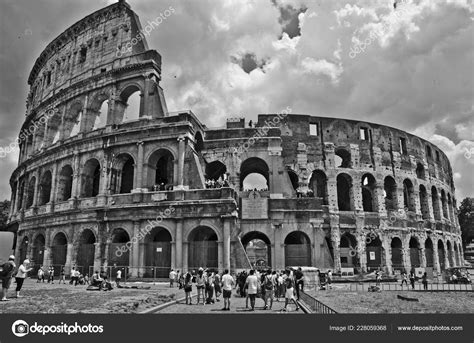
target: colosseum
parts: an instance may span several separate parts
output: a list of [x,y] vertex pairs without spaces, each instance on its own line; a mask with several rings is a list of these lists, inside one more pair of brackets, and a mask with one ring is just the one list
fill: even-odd
[[161,85],[161,55],[149,49],[138,17],[125,1],[121,0],[87,16],[67,29],[50,43],[37,59],[29,76],[26,118],[21,130],[19,164],[11,176],[12,202],[9,221],[17,236],[16,257],[22,261],[27,255],[35,264],[69,269],[76,266],[87,272],[99,268],[127,267],[132,277],[166,276],[171,268],[185,270],[201,267],[237,270],[251,265],[281,269],[290,266],[308,266],[348,273],[364,273],[380,268],[390,274],[415,268],[431,269],[435,273],[463,263],[460,228],[457,218],[453,173],[447,157],[438,147],[423,139],[398,129],[368,122],[291,113],[291,104],[280,113],[258,115],[257,122],[249,123],[243,118],[228,118],[225,127],[209,128],[190,110],[169,113]]

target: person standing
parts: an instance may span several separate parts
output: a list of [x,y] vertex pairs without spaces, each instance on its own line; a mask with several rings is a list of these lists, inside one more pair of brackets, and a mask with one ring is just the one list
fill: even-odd
[[402,277],[401,287],[403,288],[403,287],[404,282],[407,286],[408,288],[407,276],[406,272],[403,272]]
[[409,277],[410,281],[410,283],[413,291],[415,288],[415,274],[413,270],[410,273]]
[[[187,272],[184,279],[184,288],[185,294],[186,304],[192,305],[192,298],[191,294],[192,290],[192,275],[188,272]],[[189,304],[188,302],[189,300]]]
[[209,270],[208,270],[205,276],[205,288],[206,298],[205,303],[208,304],[214,303],[213,297],[214,293],[214,273]]
[[234,279],[229,273],[228,269],[224,269],[224,274],[222,277],[222,286],[224,302],[224,306],[223,311],[230,311],[230,300],[232,293],[232,287],[233,287],[235,283]]
[[61,268],[59,283],[60,284],[61,284],[61,280],[65,285],[66,278],[65,275],[65,270],[64,266],[62,267]]
[[8,301],[7,296],[7,292],[10,286],[11,282],[12,276],[16,267],[16,265],[14,262],[15,258],[12,254],[11,256],[10,254],[9,259],[6,263],[4,263],[2,267],[2,271],[0,275],[0,278],[2,282],[2,296],[1,301]]
[[300,266],[295,272],[295,278],[296,292],[297,300],[301,299],[300,298],[300,290],[303,291],[304,289],[304,275]]
[[328,270],[327,275],[327,280],[328,288],[331,288],[332,287],[331,283],[332,285],[332,271],[330,270]]
[[122,273],[121,269],[118,269],[116,273],[116,280],[115,280],[116,282],[117,288],[118,288],[122,287],[120,285],[122,274]]
[[42,281],[44,284],[44,273],[43,266],[39,266],[41,267],[38,270],[37,275],[37,279],[38,277],[37,283],[40,283]]
[[54,268],[55,267],[51,266],[48,271],[49,272],[48,279],[48,283],[54,284]]
[[32,270],[34,268],[28,268],[29,266],[30,261],[26,258],[23,263],[20,265],[17,273],[15,277],[16,283],[17,284],[16,289],[16,298],[20,298],[20,291],[24,282],[28,272]]
[[[272,308],[274,297],[274,290],[275,286],[274,279],[271,269],[269,269],[264,277],[263,286],[262,288],[265,288],[264,297],[265,306],[264,304],[264,310],[268,309],[271,310]],[[268,308],[268,300],[270,300],[270,304]]]
[[380,286],[381,280],[381,274],[380,270],[377,270],[375,274],[376,276],[376,286]]
[[218,272],[217,271],[214,277],[214,288],[216,300],[216,302],[219,302],[220,300],[219,298],[222,292],[221,291],[221,278]]
[[174,282],[176,277],[176,273],[172,268],[169,274],[169,277],[170,287],[171,289],[174,285]]
[[250,299],[251,308],[250,312],[255,310],[255,304],[256,298],[258,291],[259,282],[258,278],[255,274],[255,270],[250,270],[250,273],[246,280],[247,292]]
[[296,311],[300,310],[299,309],[299,306],[294,297],[294,281],[292,277],[290,275],[290,271],[286,269],[286,274],[287,276],[285,280],[285,289],[286,287],[285,296],[285,303],[283,311],[287,311],[287,307],[290,301],[294,303],[296,307]]
[[425,271],[422,277],[422,281],[423,287],[424,290],[428,290],[428,279],[427,274]]
[[202,267],[200,269],[199,267],[198,273],[196,277],[197,297],[197,303],[199,306],[200,300],[202,298],[203,305],[205,305],[205,297],[204,292],[205,284],[204,271]]

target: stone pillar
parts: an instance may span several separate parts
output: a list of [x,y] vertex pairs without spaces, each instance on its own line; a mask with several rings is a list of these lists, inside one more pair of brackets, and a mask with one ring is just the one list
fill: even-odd
[[374,191],[375,193],[375,197],[377,201],[377,209],[379,213],[379,215],[385,217],[387,214],[386,205],[385,207],[384,189],[383,184],[378,184],[380,185],[377,185]]
[[386,271],[390,274],[388,275],[393,275],[393,271],[391,257],[391,243],[389,238],[387,237],[385,237],[382,241],[382,246],[384,251],[385,257],[385,265],[387,270]]
[[351,189],[349,196],[350,195],[353,206],[352,210],[357,211],[363,211],[362,192],[362,188],[360,187],[360,183],[358,179],[357,181],[352,178],[351,184],[352,182]]
[[420,251],[421,257],[420,255],[421,266],[422,268],[426,268],[427,266],[426,253],[424,244],[421,244],[420,242]]
[[218,268],[219,270],[223,270],[224,268],[224,258],[223,254],[224,248],[224,241],[218,241]]
[[34,193],[32,206],[33,208],[37,207],[38,202],[39,198],[40,188],[40,179],[41,175],[38,173],[36,173],[35,178],[35,180]]
[[185,241],[187,242],[183,242],[183,247],[182,245],[183,253],[183,262],[182,260],[183,266],[183,272],[186,271],[188,271],[189,266],[188,265],[188,256],[189,246],[189,242]]
[[328,200],[329,210],[332,211],[337,211],[338,209],[337,187],[337,183],[335,174],[333,175],[328,175],[327,184],[327,188],[328,192],[327,197],[328,195]]
[[411,263],[409,245],[409,238],[408,240],[404,239],[402,239],[402,259],[404,268],[407,273],[409,273],[411,270]]
[[366,242],[365,240],[366,238],[364,234],[359,234],[357,238],[357,248],[361,270],[365,273],[367,270],[367,265],[366,246]]
[[18,179],[17,184],[15,196],[15,201],[13,209],[14,210],[10,213],[12,214],[17,212],[18,210],[19,203],[20,191],[20,179]]
[[73,172],[72,193],[71,198],[79,198],[80,196],[80,179],[81,175],[80,170],[80,165],[79,152],[75,150],[74,155],[73,162],[74,168]]
[[282,237],[282,224],[273,224],[274,234],[274,244],[275,246],[273,250],[274,250],[274,263],[275,269],[284,269],[285,265],[285,248],[284,243]]
[[339,226],[335,226],[335,227],[331,226],[331,240],[333,251],[334,262],[334,266],[333,267],[335,271],[340,271],[341,269],[340,248],[340,231]]
[[68,272],[69,272],[73,263],[73,261],[74,255],[73,257],[74,249],[74,244],[72,243],[68,243],[67,246],[67,252],[65,266],[65,271]]
[[176,264],[176,268],[180,269],[180,270],[184,271],[183,256],[183,223],[182,219],[177,219],[176,226],[176,230],[175,234],[176,240],[176,247],[175,252],[176,256],[175,258]]
[[144,147],[144,143],[144,141],[137,142],[137,158],[135,172],[135,183],[134,187],[135,189],[139,189],[143,188],[143,169]]
[[230,272],[230,242],[231,222],[231,218],[224,218],[223,233],[223,267],[224,269],[228,269]]
[[403,183],[397,183],[397,209],[403,209],[405,208],[404,197],[404,192]]
[[447,245],[445,241],[443,241],[443,245],[445,253],[444,255],[445,265],[445,269],[450,268],[449,253]]
[[[132,240],[132,244],[131,248],[130,259],[131,260],[129,264],[132,268],[131,269],[131,276],[133,277],[137,277],[138,275],[138,268],[137,268],[140,264],[140,256],[139,252],[140,244],[138,239],[134,239],[136,240]],[[131,237],[138,237],[140,230],[140,221],[133,221],[133,236]]]
[[[101,245],[99,242],[95,242],[97,243],[94,243],[94,262],[93,267],[94,265],[94,271],[100,269],[101,261]],[[88,273],[91,271],[87,271]],[[108,258],[108,256],[105,257]]]
[[184,186],[184,164],[186,145],[186,137],[182,135],[178,137],[178,169],[177,180],[175,180],[175,186],[176,184],[178,189],[182,189]]
[[432,239],[433,243],[433,262],[434,268],[437,273],[440,273],[441,271],[441,267],[439,262],[438,247],[437,243],[438,241],[437,239],[435,240]]
[[109,254],[111,242],[111,239],[109,238],[107,238],[105,243],[104,254],[104,261],[102,265],[102,267],[107,267],[109,263]]

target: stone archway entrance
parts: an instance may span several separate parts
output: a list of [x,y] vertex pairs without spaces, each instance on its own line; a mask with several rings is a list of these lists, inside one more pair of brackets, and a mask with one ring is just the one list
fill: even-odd
[[266,269],[272,265],[271,260],[271,243],[268,237],[263,233],[257,231],[253,231],[244,235],[241,240],[242,244],[244,247],[250,262],[255,269],[262,270]]

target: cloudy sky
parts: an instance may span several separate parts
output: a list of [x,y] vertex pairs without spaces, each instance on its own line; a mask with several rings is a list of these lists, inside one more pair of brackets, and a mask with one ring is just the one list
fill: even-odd
[[[128,0],[144,26],[172,6],[176,12],[150,33],[148,41],[150,47],[159,51],[163,57],[163,85],[169,110],[192,109],[207,126],[224,126],[226,116],[245,116],[247,120],[256,118],[258,113],[279,112],[289,106],[294,113],[361,119],[400,128],[429,140],[445,151],[453,166],[458,202],[467,196],[474,196],[474,42],[473,19],[474,6],[470,0],[396,0],[359,0]],[[6,147],[14,140],[24,119],[28,75],[35,60],[48,43],[73,23],[96,10],[113,2],[104,0],[0,0],[0,147]],[[18,152],[0,158],[0,199],[10,198],[9,177],[17,162]]]

